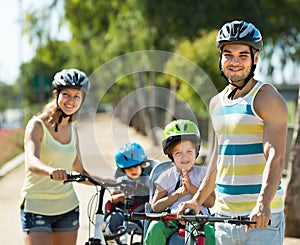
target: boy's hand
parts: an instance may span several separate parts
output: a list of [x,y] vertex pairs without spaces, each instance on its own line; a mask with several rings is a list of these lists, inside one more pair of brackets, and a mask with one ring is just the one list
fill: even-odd
[[182,184],[188,192],[193,193],[193,189],[196,188],[192,183],[190,178],[189,173],[187,170],[183,169],[182,170]]
[[120,193],[116,193],[111,196],[112,202],[116,204],[118,203],[122,203],[125,204],[125,194],[121,192],[122,193],[118,192]]
[[190,200],[186,202],[181,203],[177,208],[176,211],[177,214],[183,214],[184,210],[187,210],[185,209],[190,208],[195,211],[195,214],[198,214],[200,211],[199,205],[197,203],[193,198],[192,200]]
[[186,187],[183,185],[179,187],[175,192],[176,194],[180,196],[180,197],[185,195],[187,191]]

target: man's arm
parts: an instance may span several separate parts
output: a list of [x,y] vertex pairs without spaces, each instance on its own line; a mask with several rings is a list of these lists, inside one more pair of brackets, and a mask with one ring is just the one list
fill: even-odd
[[[215,184],[217,172],[218,147],[218,143],[217,138],[215,135],[214,142],[210,156],[208,167],[205,178],[204,179],[195,195],[193,196],[192,200],[180,204],[177,210],[177,213],[183,213],[184,210],[188,208],[194,209],[196,214],[200,212],[200,205],[203,205],[207,198],[213,197],[215,199],[214,193],[212,194],[215,188]],[[217,102],[218,97],[214,97],[211,101],[210,106],[210,114],[212,117],[212,113],[213,109]]]
[[256,220],[257,224],[252,226],[252,228],[262,228],[267,227],[271,213],[271,202],[275,195],[282,176],[282,172],[284,167],[285,154],[286,150],[287,124],[288,112],[286,104],[284,100],[280,95],[273,87],[267,85],[262,87],[254,102],[254,107],[259,116],[264,120],[263,144],[266,161],[266,165],[263,173],[262,186],[255,208],[251,211],[250,217],[252,220]]

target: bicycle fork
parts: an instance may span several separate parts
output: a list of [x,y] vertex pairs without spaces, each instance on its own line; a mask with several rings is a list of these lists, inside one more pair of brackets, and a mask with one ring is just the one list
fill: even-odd
[[94,233],[94,237],[88,239],[90,240],[84,244],[86,245],[105,245],[106,243],[103,233],[102,229],[104,222],[104,215],[102,205],[103,207],[103,199],[105,191],[105,188],[101,188],[101,189],[99,192],[99,201],[97,209],[95,216],[95,222]]
[[[204,226],[202,225],[196,224],[196,226],[200,226],[195,229],[195,224],[193,224],[189,222],[187,222],[186,225],[185,230],[186,228],[185,237],[185,243],[183,244],[190,245],[205,245],[205,241]],[[194,232],[194,236],[193,234]]]

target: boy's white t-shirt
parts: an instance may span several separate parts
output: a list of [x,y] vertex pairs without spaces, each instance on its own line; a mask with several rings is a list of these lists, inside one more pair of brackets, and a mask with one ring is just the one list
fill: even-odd
[[[177,171],[175,164],[174,166],[164,172],[159,176],[155,182],[156,185],[160,185],[161,187],[167,191],[167,195],[170,195],[175,189],[180,173],[181,172]],[[195,165],[194,165],[192,169],[189,173],[190,179],[193,185],[199,187],[203,180],[206,174],[206,167]],[[168,208],[170,208],[172,213],[176,211],[176,209],[180,203],[187,201],[192,199],[193,195],[192,194],[188,192],[185,196],[181,197]],[[201,206],[200,208],[202,213],[204,214],[208,214],[208,209],[205,207]],[[182,180],[182,175],[180,178],[180,187]]]

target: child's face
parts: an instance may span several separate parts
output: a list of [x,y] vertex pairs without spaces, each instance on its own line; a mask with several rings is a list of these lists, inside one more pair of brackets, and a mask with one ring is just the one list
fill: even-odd
[[192,167],[193,166],[195,161],[196,155],[195,145],[190,141],[185,140],[187,141],[182,141],[175,145],[173,149],[172,150],[172,155],[177,168],[181,170],[185,170],[189,171]]
[[128,177],[132,179],[136,179],[140,177],[142,173],[142,170],[141,165],[136,165],[138,166],[134,166],[129,168],[124,169],[125,173]]

